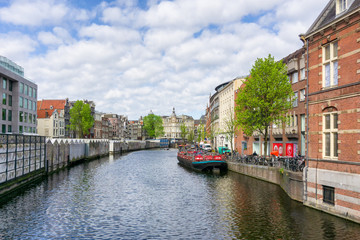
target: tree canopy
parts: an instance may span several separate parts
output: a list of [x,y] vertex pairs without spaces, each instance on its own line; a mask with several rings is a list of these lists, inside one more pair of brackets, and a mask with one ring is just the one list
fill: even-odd
[[149,137],[154,138],[152,137],[156,138],[160,136],[164,135],[164,131],[163,122],[161,117],[151,113],[144,117],[143,122],[144,124],[144,128],[147,133]]
[[180,135],[184,144],[186,137],[189,132],[187,127],[183,122],[180,126]]
[[204,124],[200,124],[197,128],[197,142],[200,142],[204,140],[205,138],[205,136],[206,132],[204,128]]
[[84,137],[84,135],[88,134],[91,127],[93,127],[94,123],[94,119],[91,114],[91,109],[89,104],[85,104],[82,100],[78,100],[70,110],[70,129],[76,132],[77,137],[82,138]]
[[230,148],[232,153],[233,151],[233,141],[235,134],[237,126],[237,123],[235,118],[234,113],[230,113],[230,114],[226,120],[225,119],[224,125],[225,123],[224,127],[223,132],[222,132],[230,142]]
[[281,61],[276,62],[270,54],[267,59],[258,58],[250,71],[250,76],[246,78],[245,86],[238,91],[235,110],[236,116],[236,122],[241,128],[246,135],[251,136],[253,132],[257,131],[264,136],[265,146],[265,155],[267,152],[267,148],[268,128],[273,121],[286,121],[285,113],[292,107],[292,101],[294,98],[294,94],[287,75],[287,66]]

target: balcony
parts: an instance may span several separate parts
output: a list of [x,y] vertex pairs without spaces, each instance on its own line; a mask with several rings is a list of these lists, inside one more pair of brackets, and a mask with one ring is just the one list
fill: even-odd
[[255,137],[258,137],[262,134],[258,131],[254,131],[252,135]]
[[272,135],[282,135],[283,133],[283,129],[281,128],[273,128],[272,131]]
[[296,126],[289,126],[285,128],[285,133],[288,134],[298,134],[298,127]]
[[293,72],[298,71],[298,63],[297,58],[293,58],[295,59],[291,59],[287,65],[288,69],[288,74]]

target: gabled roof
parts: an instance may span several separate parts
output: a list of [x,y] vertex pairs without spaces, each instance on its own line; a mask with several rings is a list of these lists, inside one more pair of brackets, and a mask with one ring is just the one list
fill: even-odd
[[305,36],[308,36],[313,33],[321,29],[327,25],[333,22],[341,17],[345,16],[351,13],[356,10],[360,7],[360,0],[354,0],[347,10],[340,14],[336,15],[336,0],[330,0],[329,2],[311,26],[306,33]]
[[66,100],[41,100],[37,101],[37,118],[49,118],[53,113],[56,109],[59,110],[64,110],[66,104]]

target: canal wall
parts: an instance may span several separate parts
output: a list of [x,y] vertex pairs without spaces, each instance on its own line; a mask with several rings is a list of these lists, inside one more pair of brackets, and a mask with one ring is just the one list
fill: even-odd
[[131,151],[150,149],[159,147],[159,143],[154,141],[121,141],[105,140],[75,139],[48,139],[46,145],[46,171],[49,173],[56,171],[62,168],[78,162],[84,160],[97,158],[111,154],[121,153]]
[[156,141],[124,141],[85,139],[47,139],[41,136],[28,136],[13,134],[0,134],[0,200],[9,195],[16,190],[25,186],[48,174],[50,174],[61,169],[83,161],[98,158],[112,154],[155,148],[160,148],[160,143]]
[[273,167],[245,164],[232,162],[228,162],[228,169],[232,171],[252,177],[275,184],[279,185],[288,195],[292,199],[298,201],[303,202],[304,185],[302,172],[294,172],[281,169]]

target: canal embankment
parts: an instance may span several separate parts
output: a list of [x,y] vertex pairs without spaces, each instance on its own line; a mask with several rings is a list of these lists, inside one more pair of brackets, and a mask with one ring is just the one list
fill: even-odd
[[48,139],[42,136],[33,136],[10,134],[0,134],[0,199],[47,175],[51,174],[62,169],[81,162],[102,157],[111,154],[115,154],[132,151],[156,148],[160,146],[158,141],[140,141],[128,140],[124,141],[93,139]]
[[234,162],[228,161],[228,169],[234,172],[238,173],[268,182],[279,185],[286,193],[291,199],[301,202],[303,202],[304,187],[303,176],[303,172],[294,172],[286,170],[282,168],[278,168],[266,166],[253,165]]

